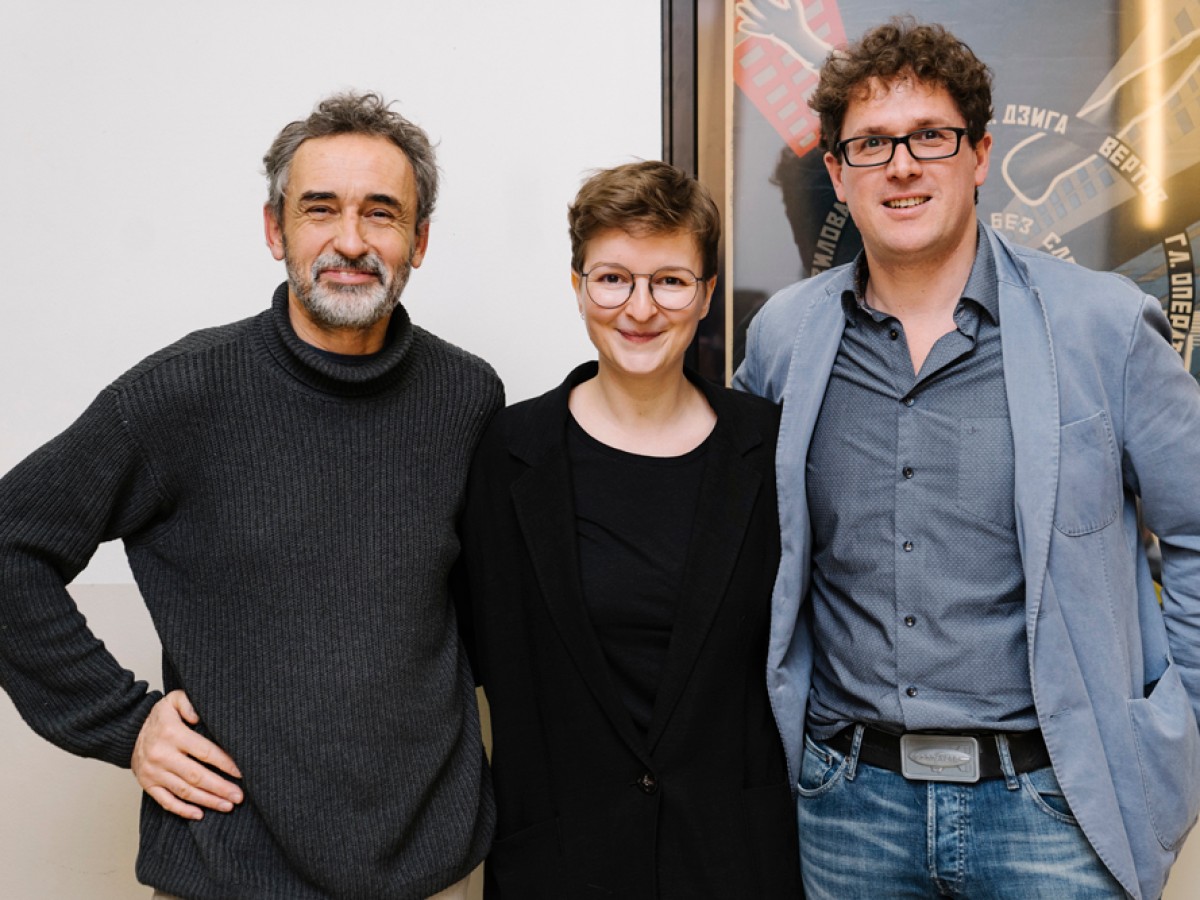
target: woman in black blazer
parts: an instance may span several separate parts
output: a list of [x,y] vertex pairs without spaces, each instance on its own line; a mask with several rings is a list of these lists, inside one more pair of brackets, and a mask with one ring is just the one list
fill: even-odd
[[680,170],[660,162],[640,162],[597,173],[583,185],[569,213],[576,301],[598,355],[545,395],[510,407],[497,416],[482,441],[473,466],[462,530],[468,597],[463,626],[491,707],[498,828],[485,873],[488,900],[615,898],[619,900],[756,900],[801,897],[794,807],[781,744],[768,698],[765,676],[770,599],[779,551],[773,462],[779,410],[766,401],[709,384],[683,369],[683,358],[715,290],[720,215],[704,188]]

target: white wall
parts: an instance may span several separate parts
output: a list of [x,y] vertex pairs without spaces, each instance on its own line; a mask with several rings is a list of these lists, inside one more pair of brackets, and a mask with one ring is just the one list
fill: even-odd
[[[0,30],[0,113],[6,206],[0,227],[9,256],[0,342],[0,424],[0,473],[69,423],[107,382],[148,353],[193,329],[249,316],[262,308],[284,273],[266,251],[261,232],[262,154],[281,125],[307,114],[318,97],[344,87],[379,89],[438,142],[443,186],[425,264],[414,275],[404,299],[416,322],[490,359],[516,400],[545,390],[591,351],[572,307],[565,209],[587,169],[661,154],[659,8],[647,0],[484,2],[355,1],[334,5],[305,0],[246,3],[123,0],[113,3],[19,0]],[[129,580],[127,570],[106,564],[83,575],[84,582]]]
[[[591,352],[570,295],[565,209],[587,169],[661,155],[660,10],[653,0],[558,0],[423,2],[412,0],[189,2],[177,0],[14,0],[6,5],[0,41],[0,171],[5,172],[0,234],[6,255],[0,338],[0,474],[71,422],[105,384],[144,356],[195,328],[242,318],[262,310],[284,273],[263,245],[261,156],[282,124],[306,115],[319,97],[345,87],[379,90],[438,141],[444,184],[425,263],[413,276],[404,299],[415,321],[493,362],[514,400],[545,391]],[[9,900],[46,897],[121,898],[149,895],[133,882],[138,790],[129,772],[70,756],[32,735],[0,692],[0,895]],[[158,652],[119,547],[103,548],[74,589],[95,629],[138,676],[158,681]]]

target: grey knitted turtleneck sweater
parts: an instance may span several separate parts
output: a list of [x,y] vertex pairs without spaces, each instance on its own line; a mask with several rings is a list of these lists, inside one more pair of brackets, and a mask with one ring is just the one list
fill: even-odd
[[208,812],[201,822],[184,821],[144,798],[137,876],[147,884],[192,899],[423,898],[466,875],[489,849],[494,813],[469,669],[457,638],[446,578],[458,551],[455,524],[470,456],[483,426],[502,403],[502,386],[488,365],[411,324],[402,307],[394,313],[386,350],[362,367],[326,359],[296,337],[287,319],[287,286],[280,286],[270,310],[240,323],[195,333],[144,361],[104,390],[78,421],[0,480],[0,681],[26,720],[41,734],[67,750],[127,767],[141,724],[159,695],[122,668],[92,633],[64,588],[104,540],[123,538],[134,575],[163,642],[165,688],[185,688],[210,736],[230,753],[243,773],[246,801],[231,814]]

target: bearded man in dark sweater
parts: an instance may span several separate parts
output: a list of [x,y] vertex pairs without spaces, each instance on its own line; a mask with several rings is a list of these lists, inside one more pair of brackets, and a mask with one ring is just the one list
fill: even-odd
[[[399,299],[411,270],[422,262],[438,185],[433,152],[426,135],[372,94],[343,94],[324,100],[307,119],[285,126],[264,158],[271,191],[263,214],[268,245],[289,276],[264,313],[238,323],[194,333],[140,363],[104,390],[76,422],[0,480],[0,681],[32,728],[68,751],[132,768],[144,790],[137,877],[158,891],[192,900],[465,897],[466,878],[487,852],[495,818],[469,667],[458,639],[446,582],[459,548],[454,528],[469,458],[482,428],[503,402],[501,383],[485,363],[413,325]],[[90,630],[65,588],[103,541],[121,539],[163,645],[165,697],[121,667]]]

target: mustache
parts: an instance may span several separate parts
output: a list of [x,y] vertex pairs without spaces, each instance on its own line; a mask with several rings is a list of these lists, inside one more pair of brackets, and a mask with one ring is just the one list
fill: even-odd
[[352,259],[335,252],[319,255],[313,262],[311,268],[311,276],[315,281],[323,270],[330,269],[340,269],[374,275],[385,281],[385,267],[377,255],[371,253],[356,259]]

